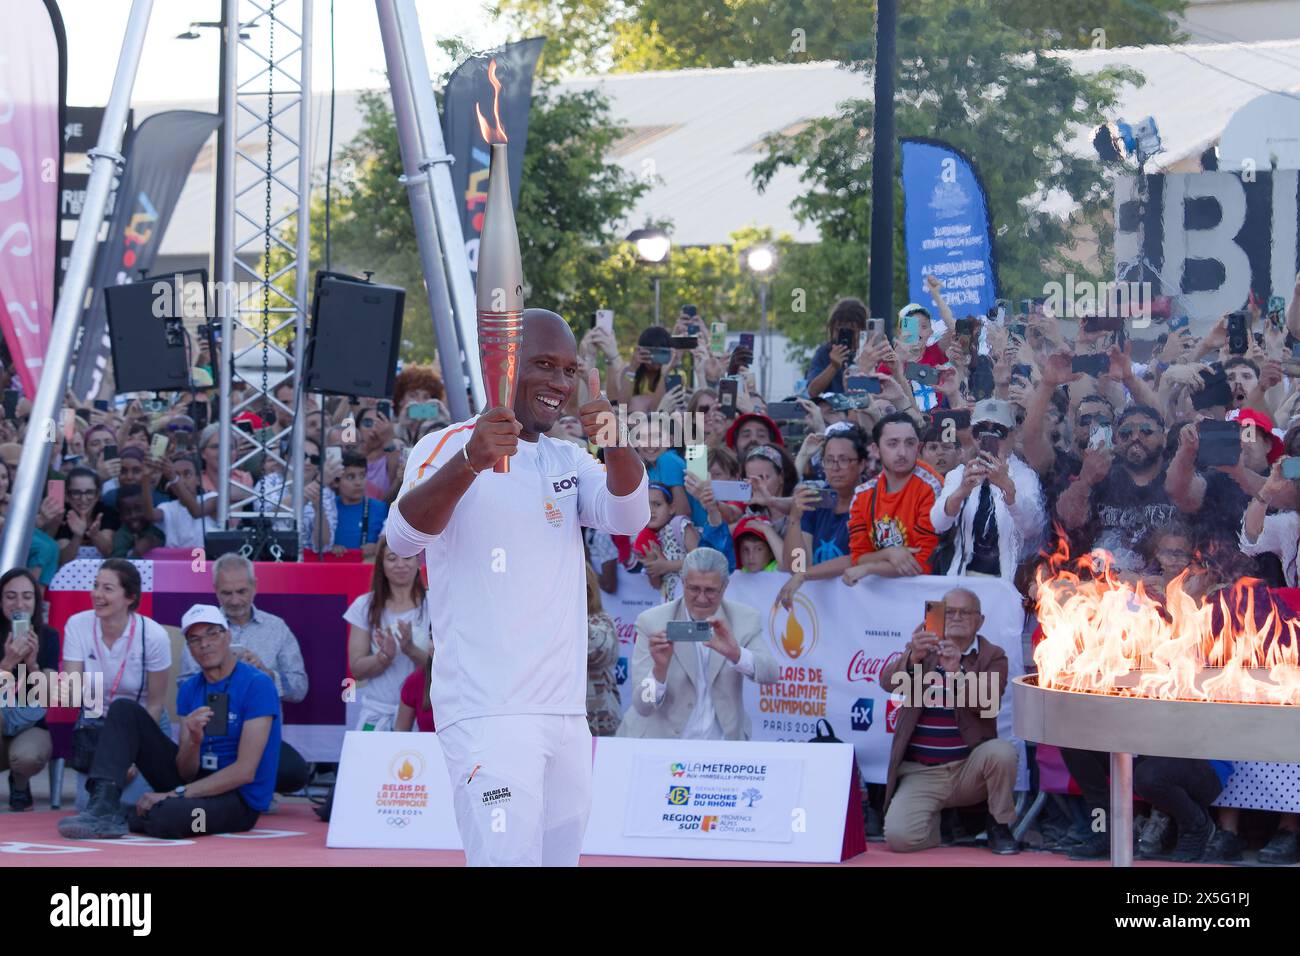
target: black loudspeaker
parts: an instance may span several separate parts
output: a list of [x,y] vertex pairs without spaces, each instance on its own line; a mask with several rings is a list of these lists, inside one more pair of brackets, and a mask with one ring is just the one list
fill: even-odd
[[336,273],[317,272],[312,308],[312,323],[308,340],[304,388],[309,391],[360,397],[389,398],[393,392],[404,305],[405,292],[402,288],[376,284]]
[[177,276],[171,275],[105,288],[105,301],[116,392],[173,391],[187,389],[190,381],[190,357],[183,321],[183,288],[178,288]]

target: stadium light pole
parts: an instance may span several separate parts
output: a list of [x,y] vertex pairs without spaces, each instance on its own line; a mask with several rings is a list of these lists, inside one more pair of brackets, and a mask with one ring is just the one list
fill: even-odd
[[767,301],[771,276],[776,266],[777,258],[775,249],[771,245],[760,244],[752,247],[745,253],[745,265],[759,280],[760,316],[760,336],[762,343],[762,353],[759,361],[760,381],[760,391],[765,397],[768,393],[768,385],[771,355],[770,330],[768,319]]
[[893,337],[892,274],[893,269],[894,153],[895,127],[894,118],[897,0],[878,0],[877,8],[872,167],[872,202],[870,240],[869,287],[870,315],[884,317],[891,342]]
[[[664,230],[656,228],[637,229],[627,236],[627,240],[635,245],[638,262],[653,266],[665,264],[671,251],[671,240]],[[657,271],[652,274],[654,293],[654,317],[655,325],[661,325],[660,310],[660,284],[661,274]]]

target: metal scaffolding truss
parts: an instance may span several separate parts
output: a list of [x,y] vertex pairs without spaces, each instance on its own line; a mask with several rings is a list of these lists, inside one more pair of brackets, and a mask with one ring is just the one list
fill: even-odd
[[[221,526],[230,519],[260,516],[301,521],[303,444],[306,420],[296,414],[306,333],[309,269],[311,0],[224,0],[226,70],[224,75],[223,120],[227,133],[222,144],[221,215],[226,226],[217,259],[218,307],[222,330],[220,385],[220,461],[232,463],[217,498]],[[244,411],[271,418],[277,409],[294,416],[292,445],[287,456],[269,430],[252,434],[232,424]],[[236,477],[259,457],[284,468],[285,484],[267,496]],[[294,385],[292,405],[276,401],[274,391],[286,380]]]

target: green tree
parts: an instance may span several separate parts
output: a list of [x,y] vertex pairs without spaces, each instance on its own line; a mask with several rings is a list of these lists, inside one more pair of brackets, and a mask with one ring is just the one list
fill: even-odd
[[[496,12],[522,34],[548,36],[547,70],[589,72],[659,70],[812,60],[862,61],[873,56],[875,3],[870,0],[540,0],[499,0]],[[1182,38],[1175,18],[1184,12],[1189,0],[966,0],[965,7],[984,11],[1020,38],[1041,49],[1173,43]],[[928,16],[934,0],[902,0],[899,14]]]
[[[604,159],[609,147],[624,131],[610,119],[607,102],[596,92],[558,93],[544,85],[534,96],[517,216],[529,303],[559,310],[569,309],[603,259],[603,248],[614,239],[615,228],[648,185]],[[331,213],[330,248],[332,269],[345,272],[373,271],[375,280],[407,287],[402,356],[407,361],[431,361],[436,345],[423,284],[423,277],[406,190],[398,179],[402,172],[401,155],[392,111],[385,93],[370,91],[360,94],[364,120],[359,134],[341,150],[335,166],[335,196]],[[324,265],[324,195],[319,187],[313,194],[311,259],[318,265]]]

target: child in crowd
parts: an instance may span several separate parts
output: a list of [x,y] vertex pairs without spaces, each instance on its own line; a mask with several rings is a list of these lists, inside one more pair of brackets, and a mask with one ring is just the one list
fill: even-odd
[[674,515],[672,511],[672,492],[667,486],[654,481],[649,487],[651,520],[634,542],[634,551],[638,555],[652,585],[659,588],[665,602],[673,600],[681,595],[680,570],[684,556],[699,545],[700,537],[698,529],[684,515]]
[[343,471],[339,480],[337,500],[337,520],[333,537],[335,553],[340,553],[348,549],[361,549],[367,559],[376,552],[376,544],[387,517],[388,505],[381,501],[365,496],[367,464],[365,457],[357,453],[347,452],[342,457]]
[[782,552],[782,540],[769,522],[756,516],[749,516],[740,521],[733,532],[737,561],[737,570],[746,572],[775,571],[779,569],[779,562]]

